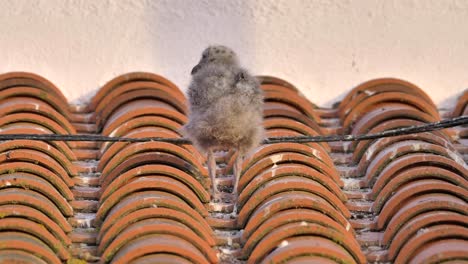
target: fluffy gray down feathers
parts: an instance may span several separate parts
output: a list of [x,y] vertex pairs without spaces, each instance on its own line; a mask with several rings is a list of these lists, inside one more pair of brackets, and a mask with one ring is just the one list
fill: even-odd
[[235,53],[227,47],[221,46],[210,46],[203,52],[203,56],[199,64],[195,66],[192,72],[192,80],[188,90],[188,96],[190,107],[189,121],[183,128],[183,132],[201,151],[205,152],[210,148],[218,147],[235,148],[243,155],[259,145],[264,137],[263,120],[263,94],[257,79],[239,66]]

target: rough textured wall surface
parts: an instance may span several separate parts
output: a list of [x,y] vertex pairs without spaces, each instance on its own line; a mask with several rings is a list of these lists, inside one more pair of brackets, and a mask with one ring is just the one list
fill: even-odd
[[52,80],[72,102],[86,101],[106,81],[122,73],[132,71],[150,71],[166,76],[184,90],[188,83],[190,69],[196,62],[202,49],[210,43],[218,43],[230,46],[241,54],[243,62],[254,74],[269,74],[283,78],[296,85],[310,100],[325,107],[340,99],[342,95],[361,82],[378,77],[397,77],[411,81],[429,93],[441,107],[468,87],[468,1],[461,0],[443,1],[432,0],[364,1],[323,0],[312,1],[284,0],[279,1],[263,0],[202,0],[198,1],[178,0],[124,0],[79,1],[47,0],[39,1],[17,0],[2,0],[0,4],[0,73],[11,71],[31,71]]

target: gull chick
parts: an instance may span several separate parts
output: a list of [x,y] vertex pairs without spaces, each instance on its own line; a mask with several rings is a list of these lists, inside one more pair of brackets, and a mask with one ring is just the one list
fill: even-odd
[[208,47],[203,51],[201,61],[191,70],[192,79],[188,89],[189,109],[189,121],[183,128],[184,133],[195,145],[201,151],[207,154],[207,162],[209,174],[212,182],[212,196],[218,200],[220,193],[215,183],[216,171],[216,164],[213,150],[219,148],[234,148],[237,152],[237,157],[233,168],[235,180],[234,184],[233,195],[237,195],[237,190],[243,158],[247,153],[259,145],[263,138],[264,130],[262,125],[263,119],[263,94],[257,79],[251,75],[244,69],[240,67],[237,55],[228,47],[216,45]]

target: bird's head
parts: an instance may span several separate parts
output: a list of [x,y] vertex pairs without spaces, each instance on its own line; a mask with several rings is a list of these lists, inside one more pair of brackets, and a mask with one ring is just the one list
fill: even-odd
[[219,45],[210,46],[203,51],[202,56],[198,64],[192,69],[191,74],[193,75],[206,65],[213,63],[228,65],[238,65],[238,60],[237,56],[234,51],[229,48],[225,46]]

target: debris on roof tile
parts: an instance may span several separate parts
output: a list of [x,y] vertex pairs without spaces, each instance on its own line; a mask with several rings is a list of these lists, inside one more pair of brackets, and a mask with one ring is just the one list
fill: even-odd
[[[228,149],[215,152],[218,172],[216,180],[224,194],[220,201],[211,201],[209,191],[211,184],[205,164],[206,158],[192,146],[160,142],[77,142],[14,140],[0,142],[0,243],[0,263],[64,263],[81,260],[91,263],[405,263],[433,263],[465,261],[468,254],[468,176],[466,163],[468,152],[468,129],[462,126],[437,131],[354,142],[310,143],[276,143],[259,147],[243,161],[238,198],[229,196],[233,185],[232,169],[236,156]],[[159,137],[164,138],[183,138],[179,130],[187,120],[186,98],[179,88],[163,77],[152,73],[134,72],[118,76],[104,85],[86,106],[71,106],[55,84],[33,73],[13,72],[0,74],[0,134],[55,134],[74,135],[83,133],[133,138]],[[373,133],[440,120],[444,117],[459,117],[467,114],[467,90],[461,95],[451,110],[441,113],[423,90],[407,81],[390,78],[371,80],[353,88],[335,108],[323,109],[310,102],[289,82],[271,76],[259,76],[265,93],[264,124],[267,137],[304,135],[308,136]],[[238,199],[236,215],[233,200]]]

